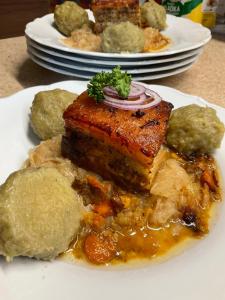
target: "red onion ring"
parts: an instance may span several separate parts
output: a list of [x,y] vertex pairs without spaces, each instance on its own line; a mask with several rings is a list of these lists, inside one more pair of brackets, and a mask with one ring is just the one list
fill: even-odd
[[[128,99],[136,98],[140,96],[145,93],[145,87],[139,84],[135,83],[132,82],[130,92],[128,96]],[[103,88],[103,92],[105,96],[106,95],[112,97],[118,97],[119,99],[119,96],[116,90],[112,87],[106,86],[108,87]]]
[[131,89],[130,93],[128,97],[128,99],[130,95],[132,97],[136,97],[140,96],[140,95],[145,93],[145,89],[147,89],[142,85],[132,82],[131,85]]
[[104,102],[105,104],[115,108],[126,110],[140,110],[147,109],[153,107],[157,105],[161,102],[161,98],[156,92],[137,83],[132,83],[131,86],[131,91],[127,99],[130,99],[135,98],[137,99],[130,100],[126,100],[120,99],[119,95],[118,94],[115,90],[115,89],[110,87],[106,87],[103,89],[104,97]]
[[103,89],[104,99],[104,103],[107,105],[117,108],[127,110],[132,110],[147,109],[153,107],[157,105],[161,102],[162,98],[155,92],[144,86],[140,84],[132,82],[131,85],[131,89],[128,97],[127,99],[129,100],[124,100],[120,98],[117,92],[114,88],[110,87],[106,87]]
[[124,106],[117,104],[115,104],[111,102],[104,101],[105,104],[115,108],[126,110],[132,110],[132,111],[148,109],[158,105],[159,104],[161,100],[159,102],[155,100],[154,101],[147,103],[149,104],[142,105]]
[[117,92],[113,87],[107,86],[103,88],[103,91],[104,95],[113,96],[111,97],[116,96],[118,97],[118,93]]
[[104,94],[105,100],[104,99],[104,103],[106,99],[107,102],[110,102],[123,105],[129,105],[140,104],[144,102],[146,100],[147,96],[144,94],[140,95],[139,99],[137,100],[128,101],[126,100],[121,100],[108,96]]

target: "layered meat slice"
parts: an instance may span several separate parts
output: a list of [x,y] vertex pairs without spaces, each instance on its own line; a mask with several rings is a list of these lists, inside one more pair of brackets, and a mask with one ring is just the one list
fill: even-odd
[[163,101],[156,107],[142,111],[130,111],[112,108],[102,103],[96,103],[94,99],[88,96],[86,91],[78,97],[78,99],[65,111],[64,116],[66,132],[62,142],[62,152],[64,156],[69,158],[83,168],[93,171],[106,179],[112,180],[126,188],[136,190],[148,190],[150,187],[151,178],[166,156],[166,151],[160,149],[165,139],[167,125],[172,107],[170,103]]
[[140,25],[140,13],[139,0],[113,0],[115,1],[107,0],[93,0],[92,3],[91,8],[93,12],[95,19],[95,28],[94,28],[96,33],[101,33],[109,23],[117,23],[126,21],[130,21],[132,23],[136,25]]

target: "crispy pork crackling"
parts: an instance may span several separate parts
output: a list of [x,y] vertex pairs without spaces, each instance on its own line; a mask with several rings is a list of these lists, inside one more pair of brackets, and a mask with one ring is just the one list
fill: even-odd
[[87,92],[83,92],[78,98],[64,113],[64,117],[66,129],[66,133],[62,141],[62,152],[64,156],[69,158],[77,164],[82,167],[100,174],[103,178],[113,180],[124,187],[141,190],[149,190],[154,164],[158,165],[163,155],[163,151],[159,151],[164,142],[169,118],[172,107],[170,103],[163,101],[155,107],[142,111],[129,111],[111,108],[103,103],[96,103],[94,99],[88,96]]

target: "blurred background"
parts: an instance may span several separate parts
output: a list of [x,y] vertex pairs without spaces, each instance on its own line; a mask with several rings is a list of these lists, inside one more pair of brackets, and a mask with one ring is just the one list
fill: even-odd
[[[64,1],[62,0],[0,0],[0,39],[10,37],[22,35],[24,34],[24,29],[26,24],[31,21],[35,18],[42,16],[52,11],[57,3],[61,3]],[[206,10],[207,19],[206,21],[210,20],[210,27],[212,23],[215,30],[221,33],[225,33],[225,0],[203,0],[204,5]],[[171,3],[173,4],[177,2],[187,2],[192,0],[180,0],[175,1],[171,0],[155,0],[160,3],[162,1],[165,6],[169,7],[168,2],[171,8]],[[85,8],[88,8],[90,1],[88,0],[78,0],[74,2],[76,2]],[[211,19],[214,18],[212,10],[215,10],[215,7],[217,7],[217,23],[215,28],[215,20]],[[144,2],[144,0],[140,0],[140,2]]]
[[[0,0],[0,38],[4,38],[22,35],[24,34],[24,29],[26,24],[31,21],[35,18],[40,17],[52,11],[55,5],[63,2],[63,0]],[[77,0],[76,2],[86,8],[89,6],[90,0],[80,0],[82,1]]]
[[0,38],[4,38],[9,37],[23,35],[24,31],[25,24],[29,22],[35,18],[43,15],[47,13],[49,8],[49,1],[47,0],[0,0]]

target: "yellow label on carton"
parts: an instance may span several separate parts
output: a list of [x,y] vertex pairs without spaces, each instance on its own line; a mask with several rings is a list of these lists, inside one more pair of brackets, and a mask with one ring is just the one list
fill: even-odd
[[216,16],[216,9],[218,4],[218,0],[162,0],[162,5],[166,8],[167,12],[176,16],[180,16],[185,17],[195,22],[200,23],[207,27],[212,28],[215,26]]

